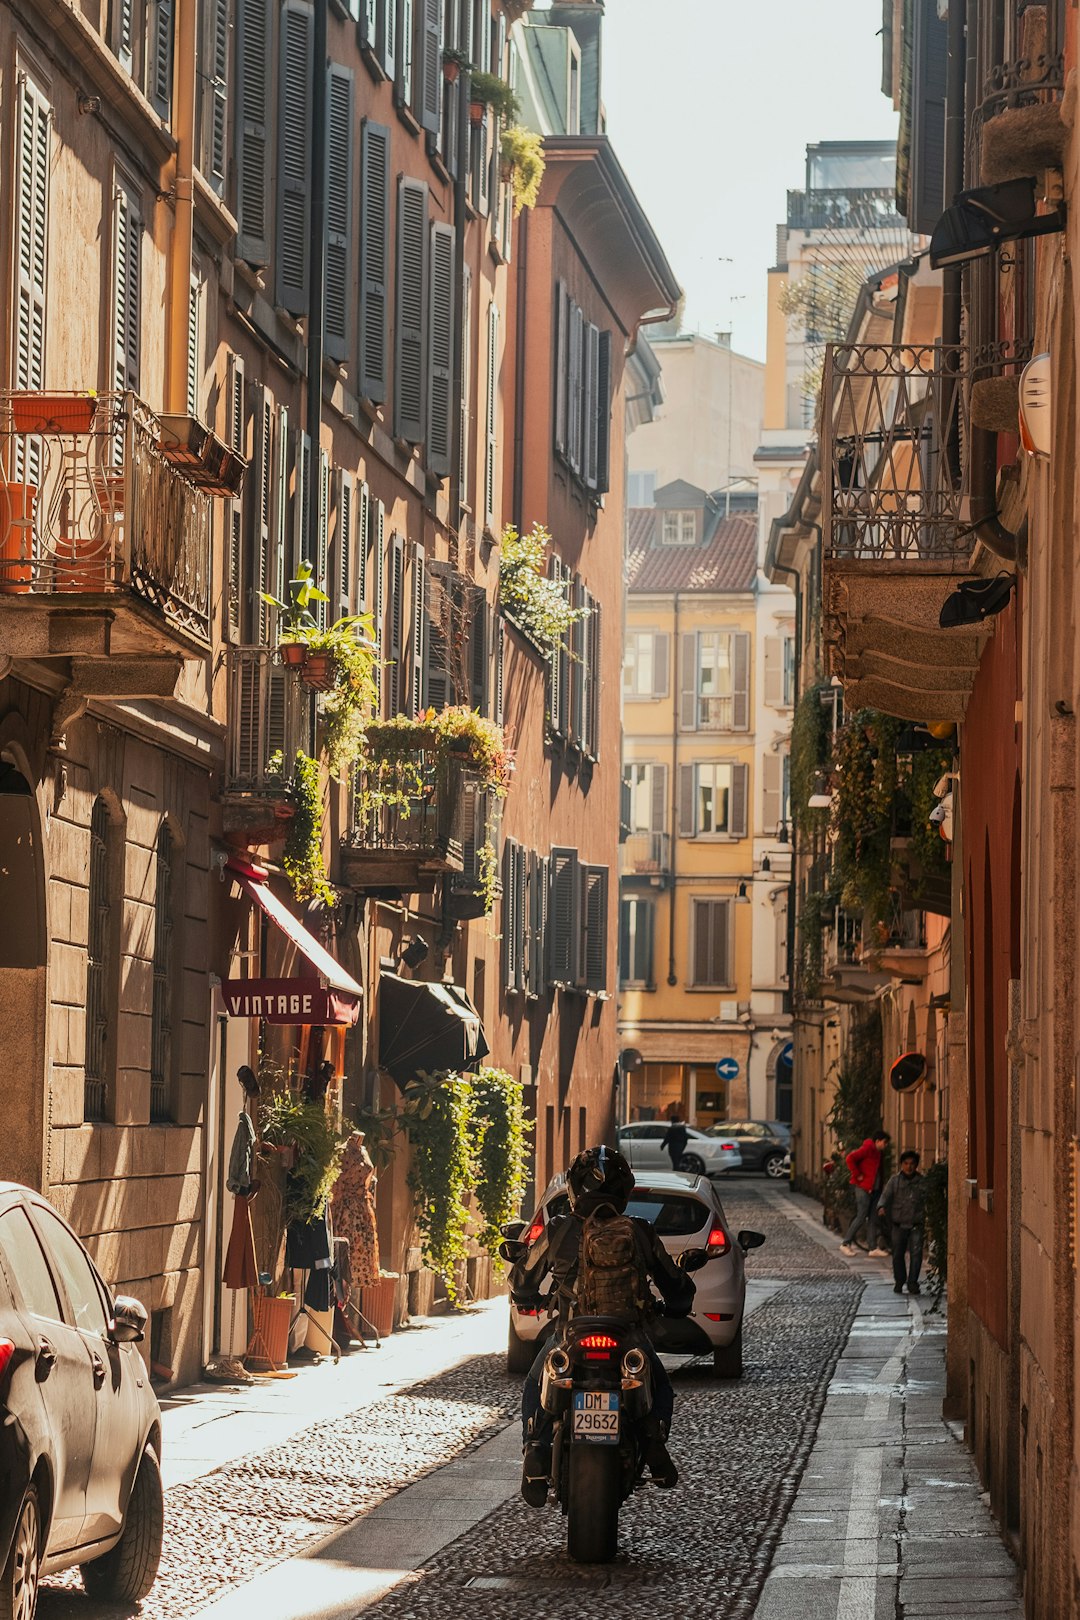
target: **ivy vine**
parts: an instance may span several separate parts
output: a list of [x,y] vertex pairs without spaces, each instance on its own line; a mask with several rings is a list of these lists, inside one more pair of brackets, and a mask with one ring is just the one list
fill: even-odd
[[501,1238],[500,1227],[516,1215],[525,1191],[529,1134],[534,1126],[525,1117],[522,1085],[503,1069],[482,1068],[471,1083],[473,1148],[476,1174],[475,1188],[476,1202],[484,1223],[478,1241],[495,1257]]
[[299,750],[295,757],[289,792],[294,812],[290,822],[283,855],[283,866],[298,901],[318,900],[331,909],[335,904],[336,895],[328,880],[323,853],[323,803],[318,763]]
[[408,1182],[415,1197],[425,1263],[443,1278],[451,1305],[460,1305],[457,1268],[466,1257],[469,1216],[465,1200],[475,1184],[472,1156],[473,1095],[468,1079],[452,1074],[420,1077],[405,1089],[404,1126],[413,1150]]
[[829,731],[827,712],[821,700],[828,687],[826,683],[819,683],[808,688],[801,696],[793,717],[790,753],[790,795],[793,814],[798,827],[808,831],[823,828],[828,822],[828,812],[809,808],[809,799],[814,791],[815,777],[826,768]]
[[880,1129],[882,1117],[883,1045],[880,1009],[876,1008],[852,1013],[837,1081],[834,1104],[826,1120],[842,1153],[849,1151]]

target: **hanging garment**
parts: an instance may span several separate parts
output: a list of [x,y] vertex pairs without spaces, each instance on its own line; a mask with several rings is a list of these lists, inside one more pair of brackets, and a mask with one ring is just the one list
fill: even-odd
[[237,1195],[247,1196],[253,1181],[254,1152],[256,1140],[256,1132],[250,1116],[246,1111],[241,1111],[230,1153],[227,1181],[227,1189]]
[[258,1283],[258,1270],[255,1251],[249,1200],[243,1196],[236,1196],[234,1201],[233,1222],[225,1259],[222,1279],[226,1286],[235,1290],[242,1290],[256,1287]]
[[332,1270],[327,1266],[312,1270],[309,1274],[303,1298],[305,1306],[312,1310],[319,1312],[329,1311],[333,1302],[334,1292],[334,1279]]
[[376,1284],[380,1275],[379,1252],[374,1194],[377,1178],[361,1132],[355,1132],[349,1137],[344,1150],[340,1173],[334,1188],[331,1205],[335,1234],[349,1240],[352,1291]]
[[329,1209],[321,1215],[306,1221],[294,1220],[288,1224],[286,1242],[286,1265],[297,1270],[324,1270],[329,1273],[333,1266],[333,1253]]

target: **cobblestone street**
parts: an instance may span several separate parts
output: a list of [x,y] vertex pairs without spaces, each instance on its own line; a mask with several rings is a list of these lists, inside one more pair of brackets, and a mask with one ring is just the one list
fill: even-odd
[[[344,1620],[364,1610],[381,1620],[450,1620],[541,1612],[554,1620],[580,1613],[584,1588],[592,1610],[606,1617],[697,1612],[705,1594],[712,1614],[727,1620],[914,1615],[1019,1615],[1013,1567],[981,1502],[967,1456],[939,1417],[944,1325],[919,1302],[895,1297],[881,1265],[843,1259],[806,1202],[744,1177],[724,1189],[729,1221],[767,1232],[767,1247],[751,1256],[745,1377],[719,1385],[701,1365],[672,1363],[677,1403],[674,1447],[683,1477],[676,1492],[641,1491],[622,1510],[620,1560],[594,1572],[567,1563],[558,1511],[529,1512],[517,1498],[519,1381],[507,1377],[498,1347],[505,1329],[504,1307],[487,1310],[479,1327],[483,1354],[442,1351],[446,1370],[332,1416],[173,1485],[167,1495],[166,1558],[143,1615],[170,1620],[196,1615],[212,1620]],[[43,1590],[40,1620],[95,1620],[110,1612],[86,1600],[76,1579],[64,1578]],[[411,1350],[408,1333],[364,1360],[399,1360]],[[418,1346],[434,1356],[445,1324]]]

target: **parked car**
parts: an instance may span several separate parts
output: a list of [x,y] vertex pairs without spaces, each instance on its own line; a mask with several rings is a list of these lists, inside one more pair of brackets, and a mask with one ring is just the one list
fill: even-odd
[[160,1409],[136,1343],[143,1338],[147,1314],[138,1300],[112,1297],[77,1236],[44,1199],[24,1187],[0,1181],[0,1620],[33,1620],[40,1576],[79,1565],[86,1590],[95,1599],[132,1603],[147,1594],[156,1575],[162,1542],[163,1498],[160,1468]]
[[[693,1314],[685,1319],[658,1317],[650,1333],[661,1354],[711,1355],[717,1377],[739,1378],[743,1369],[744,1253],[766,1241],[762,1235],[751,1231],[731,1232],[716,1187],[706,1176],[669,1172],[635,1172],[636,1186],[626,1212],[651,1222],[669,1255],[678,1256],[683,1250],[707,1248],[714,1257],[693,1275],[696,1288]],[[540,1337],[550,1331],[551,1322],[545,1310],[524,1310],[511,1303],[506,1367],[510,1373],[527,1373],[535,1358]],[[549,1220],[570,1210],[562,1172],[548,1185],[531,1224],[520,1231],[520,1241],[535,1242]]]
[[742,1157],[742,1169],[763,1171],[772,1178],[781,1179],[783,1175],[783,1161],[790,1148],[790,1130],[779,1122],[769,1121],[745,1121],[725,1121],[710,1128],[707,1134],[736,1142]]
[[[725,1135],[714,1136],[696,1128],[687,1126],[687,1146],[680,1163],[680,1169],[692,1174],[713,1176],[742,1167],[742,1158],[735,1140]],[[661,1143],[669,1127],[665,1121],[631,1123],[617,1130],[617,1144],[634,1169],[671,1169],[671,1161],[667,1150]]]

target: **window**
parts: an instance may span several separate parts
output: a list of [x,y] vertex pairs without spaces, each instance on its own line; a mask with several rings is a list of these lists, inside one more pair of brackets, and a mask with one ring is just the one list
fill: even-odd
[[698,764],[680,766],[680,836],[687,837],[725,835],[731,837],[745,837],[747,830],[747,807],[748,765],[726,762],[703,762]]
[[655,911],[654,903],[648,899],[631,898],[622,900],[620,906],[619,976],[621,985],[640,985],[651,986],[653,982],[652,964]]
[[79,1331],[104,1336],[107,1331],[108,1321],[99,1286],[80,1244],[56,1216],[45,1210],[36,1210],[35,1214],[51,1263],[60,1274],[74,1318],[74,1324]]
[[764,645],[765,702],[769,707],[786,708],[792,707],[794,700],[794,637],[787,634],[766,637]]
[[399,180],[398,194],[395,334],[394,431],[396,437],[412,444],[419,444],[424,438],[426,410],[426,353],[428,246],[428,187],[403,175]]
[[229,42],[231,25],[229,0],[201,0],[202,56],[210,70],[206,75],[200,74],[198,83],[200,146],[199,167],[217,195],[225,196],[228,157],[227,146],[229,85]]
[[556,453],[583,485],[600,495],[608,489],[610,480],[610,398],[612,375],[611,334],[588,322],[582,309],[572,300],[564,283],[558,282],[556,289],[556,358],[554,438]]
[[651,507],[654,503],[654,495],[656,484],[656,471],[648,472],[632,472],[628,475],[627,488],[627,503],[629,507],[640,508]]
[[731,981],[730,964],[730,901],[726,899],[696,899],[692,900],[692,924],[691,957],[692,982],[695,986],[728,987]]
[[786,747],[782,753],[767,752],[761,756],[762,798],[761,834],[767,838],[774,838],[777,834],[781,824],[788,821],[790,812],[790,757]]
[[691,510],[674,510],[663,513],[662,534],[662,542],[665,546],[694,545],[697,538],[697,514]]
[[594,762],[599,759],[602,650],[601,645],[602,607],[594,596],[558,557],[553,555],[549,560],[551,579],[559,583],[567,598],[580,612],[550,654],[548,676],[548,724],[553,737],[576,746],[586,758]]
[[140,325],[142,222],[139,200],[135,187],[118,175],[115,180],[113,220],[112,279],[113,296],[112,327],[114,388],[119,392],[130,390],[138,392],[140,377]]
[[667,824],[667,765],[660,763],[634,763],[624,768],[622,824],[628,834],[665,832]]
[[793,707],[795,699],[795,639],[793,635],[788,635],[783,638],[783,694],[782,707]]
[[172,1001],[174,984],[173,887],[174,839],[166,823],[162,823],[157,839],[152,996],[150,1121],[167,1122],[171,1116],[171,1084],[173,1061],[172,1025]]
[[680,727],[684,730],[743,731],[749,729],[749,672],[750,634],[731,631],[700,631],[681,635]]
[[112,833],[110,813],[106,801],[99,797],[93,807],[90,832],[88,945],[85,1023],[84,1090],[84,1118],[88,1121],[101,1121],[107,1118],[108,1086],[110,1071],[112,1009],[111,1005],[115,968],[116,920],[112,903],[110,876]]
[[55,1287],[38,1240],[24,1209],[16,1208],[0,1219],[0,1256],[21,1297],[24,1308],[33,1315],[54,1321],[63,1320]]
[[670,637],[667,633],[631,630],[626,633],[623,681],[624,694],[628,697],[646,699],[667,697],[669,685]]
[[549,871],[549,934],[548,971],[551,984],[566,989],[579,989],[597,993],[607,990],[607,946],[608,868],[580,863],[576,849],[558,847],[552,850]]
[[276,220],[276,302],[293,315],[307,315],[310,301],[311,167],[310,145],[313,41],[313,14],[306,0],[284,0],[280,19]]
[[543,995],[547,988],[547,939],[549,860],[508,839],[504,846],[502,931],[504,944],[504,984],[508,991],[523,992],[534,999]]

